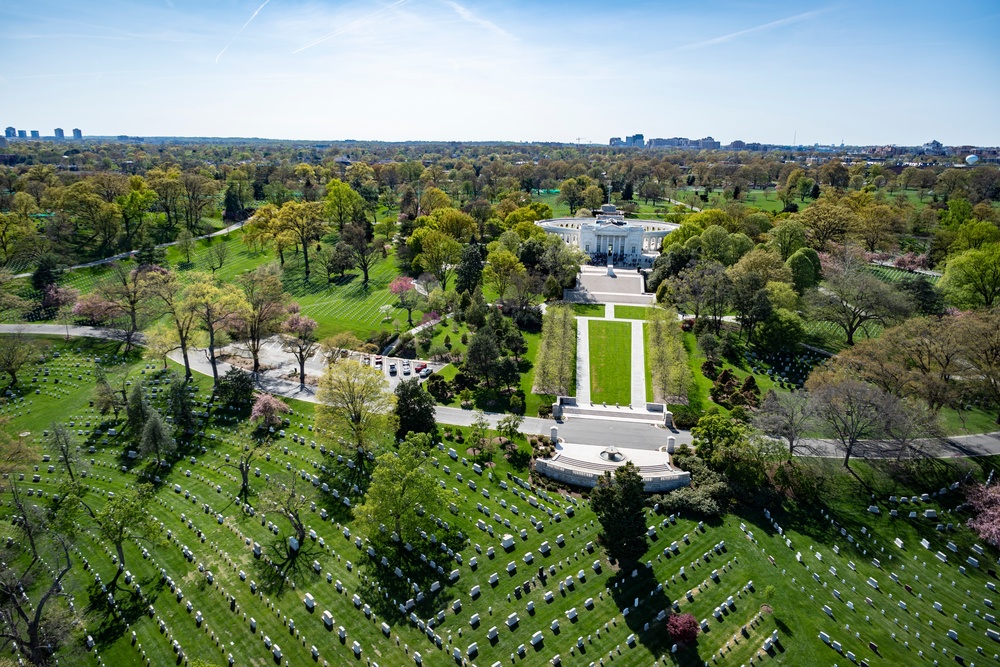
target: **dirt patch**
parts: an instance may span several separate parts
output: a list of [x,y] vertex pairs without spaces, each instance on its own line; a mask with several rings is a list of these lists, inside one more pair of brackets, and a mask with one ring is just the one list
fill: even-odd
[[768,614],[774,613],[772,607],[768,604],[763,604],[760,608],[761,613]]
[[[282,375],[282,379],[290,380],[295,382],[299,382],[299,373],[296,369]],[[317,376],[306,374],[305,379],[305,384],[311,386],[318,386],[320,378]]]

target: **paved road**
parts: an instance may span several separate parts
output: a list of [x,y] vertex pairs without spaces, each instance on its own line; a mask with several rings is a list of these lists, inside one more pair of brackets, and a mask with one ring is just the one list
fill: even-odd
[[[671,431],[648,424],[615,419],[572,417],[563,422],[527,417],[522,425],[522,432],[548,435],[552,426],[558,426],[558,436],[569,442],[598,446],[614,445],[627,448],[656,449],[666,444],[668,436],[673,435],[677,444],[691,443],[690,431]],[[938,457],[952,457],[994,455],[1000,454],[1000,432],[952,437],[940,442],[924,444],[928,453]],[[302,388],[296,383],[274,378],[264,377],[260,384],[262,389],[277,395],[316,403],[313,387]],[[21,325],[1,324],[0,334],[18,332],[40,335],[66,335],[66,329],[63,325],[43,324],[27,324]],[[440,406],[435,409],[439,423],[469,426],[474,418],[474,411]],[[834,442],[827,440],[807,441],[809,455],[833,457],[841,456]],[[115,338],[113,332],[97,327],[69,326],[69,335],[74,336],[105,338]],[[192,350],[189,355],[192,370],[211,376],[211,366],[203,350]],[[223,375],[231,366],[220,361],[219,372]],[[493,425],[502,415],[488,414]],[[862,448],[855,458],[863,458],[868,454]],[[170,358],[180,362],[180,353],[173,353]]]

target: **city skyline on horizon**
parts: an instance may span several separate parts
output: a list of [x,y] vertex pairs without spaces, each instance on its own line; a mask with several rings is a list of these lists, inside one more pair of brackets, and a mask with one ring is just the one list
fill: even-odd
[[809,9],[793,2],[718,2],[697,6],[631,1],[610,9],[597,2],[500,3],[495,0],[347,0],[228,0],[208,6],[188,0],[110,0],[90,6],[63,0],[44,0],[29,6],[0,8],[0,57],[23,65],[0,76],[6,116],[14,127],[56,127],[68,112],[52,99],[69,100],[76,127],[88,127],[89,136],[247,137],[282,140],[469,141],[608,143],[608,137],[641,131],[648,137],[716,137],[724,146],[735,140],[781,145],[921,145],[934,138],[947,145],[1000,146],[1000,88],[982,83],[1000,80],[1000,8],[987,1],[866,3],[854,0]]

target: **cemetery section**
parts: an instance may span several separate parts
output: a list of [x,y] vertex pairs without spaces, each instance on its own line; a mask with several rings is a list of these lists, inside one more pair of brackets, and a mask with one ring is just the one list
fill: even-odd
[[[254,463],[253,482],[293,474],[316,499],[307,512],[308,536],[294,567],[279,575],[268,562],[271,546],[288,541],[287,521],[236,503],[239,475],[229,466],[246,444],[236,415],[213,406],[205,377],[191,384],[200,425],[195,440],[160,470],[131,458],[134,445],[118,421],[95,410],[88,401],[98,368],[110,371],[131,367],[130,382],[145,381],[153,405],[166,411],[165,378],[158,367],[117,358],[107,342],[54,342],[50,354],[24,371],[22,392],[10,392],[1,413],[25,440],[40,448],[41,460],[16,480],[29,503],[48,504],[60,492],[68,471],[42,443],[53,418],[72,430],[88,501],[96,508],[143,481],[156,485],[151,513],[162,530],[160,541],[126,540],[121,569],[114,550],[83,522],[71,554],[73,565],[64,587],[83,623],[59,664],[169,664],[197,657],[211,664],[327,664],[446,665],[462,659],[477,664],[669,664],[920,664],[933,661],[990,664],[997,660],[995,550],[969,532],[960,481],[971,468],[962,462],[915,464],[911,476],[893,479],[889,468],[854,464],[874,498],[858,493],[860,485],[833,462],[818,464],[829,481],[823,496],[706,520],[647,509],[648,550],[637,566],[624,572],[608,561],[597,542],[598,525],[586,498],[532,482],[529,473],[500,458],[491,470],[469,460],[447,440],[428,454],[436,481],[449,490],[450,506],[427,508],[439,528],[425,543],[386,559],[352,525],[349,509],[362,499],[350,480],[350,462],[333,452],[313,425],[311,405],[296,402],[268,452]],[[696,647],[673,650],[661,626],[668,613],[693,613],[702,630]],[[0,538],[10,549],[21,533],[5,521]],[[118,592],[110,600],[103,590],[119,571]],[[10,496],[4,496],[3,513],[11,517]]]

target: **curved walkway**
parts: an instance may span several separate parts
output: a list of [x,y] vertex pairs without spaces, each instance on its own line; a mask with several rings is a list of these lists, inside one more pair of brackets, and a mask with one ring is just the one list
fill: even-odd
[[[549,419],[525,417],[521,429],[522,433],[549,435],[553,427],[557,427],[559,437],[570,443],[598,446],[614,445],[636,449],[656,449],[665,445],[668,436],[673,435],[677,444],[691,444],[690,431],[667,430],[648,424],[596,418],[574,419],[559,423]],[[928,454],[941,458],[993,455],[1000,454],[1000,431],[983,434],[953,436],[927,447]],[[266,377],[260,388],[276,395],[316,403],[314,391],[311,387],[302,388],[298,383]],[[64,336],[67,332],[66,326],[54,324],[0,324],[0,335],[21,332],[26,334]],[[476,415],[473,411],[443,406],[436,406],[436,418],[439,423],[470,427]],[[803,443],[808,447],[808,456],[831,457],[842,457],[833,440],[811,440]],[[119,336],[104,328],[85,326],[69,326],[70,337],[87,337],[117,340]],[[211,377],[211,366],[203,350],[192,350],[188,353],[192,370]],[[495,427],[502,414],[487,413],[491,426]],[[218,362],[220,374],[229,371],[230,364]],[[179,351],[170,355],[171,360],[180,361]]]

